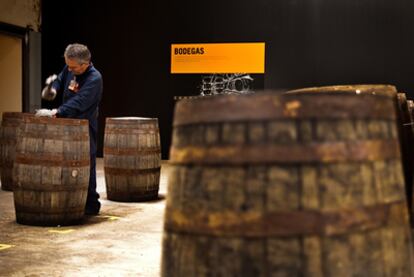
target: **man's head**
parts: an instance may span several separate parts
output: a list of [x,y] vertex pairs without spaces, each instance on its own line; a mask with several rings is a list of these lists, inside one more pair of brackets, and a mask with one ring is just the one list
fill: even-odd
[[91,58],[91,54],[87,46],[80,44],[74,43],[76,44],[69,44],[66,48],[64,54],[65,62],[68,67],[69,72],[70,70],[75,75],[80,75],[84,73],[88,67],[90,63]]

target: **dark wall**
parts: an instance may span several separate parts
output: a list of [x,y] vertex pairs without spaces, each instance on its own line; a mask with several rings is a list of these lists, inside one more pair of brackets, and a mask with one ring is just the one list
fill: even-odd
[[[88,45],[92,53],[92,61],[94,65],[103,75],[104,86],[103,99],[100,107],[98,155],[102,155],[104,121],[106,117],[123,116],[159,117],[160,131],[163,141],[163,151],[165,156],[170,138],[171,113],[173,109],[171,105],[173,93],[168,90],[169,74],[169,26],[162,11],[157,9],[156,6],[138,1],[123,1],[67,1],[68,7],[62,8],[62,2],[50,1],[43,1],[42,25],[43,43],[43,78],[62,69],[64,64],[63,53],[67,44],[77,42]],[[42,102],[44,106],[57,105],[62,100],[58,99],[53,103]]]
[[[43,44],[43,80],[50,74],[60,71],[64,63],[62,55],[67,43],[79,42],[88,45],[92,52],[94,66],[100,70],[104,78],[104,95],[101,106],[99,146],[101,152],[105,117],[126,116],[158,117],[160,125],[163,158],[167,158],[171,136],[171,127],[175,95],[193,95],[198,93],[191,82],[173,81],[181,78],[170,74],[170,43],[223,42],[266,42],[266,73],[264,77],[264,86],[269,89],[294,88],[333,84],[368,83],[384,83],[396,85],[398,89],[412,95],[414,88],[411,78],[411,69],[414,64],[414,1],[408,0],[387,1],[383,0],[296,0],[274,1],[265,0],[213,1],[204,2],[181,0],[165,2],[124,0],[115,2],[108,0],[78,0],[66,1],[67,7],[62,7],[62,1],[43,0],[42,26]],[[43,106],[48,107],[60,104],[58,99],[52,104],[43,102]]]

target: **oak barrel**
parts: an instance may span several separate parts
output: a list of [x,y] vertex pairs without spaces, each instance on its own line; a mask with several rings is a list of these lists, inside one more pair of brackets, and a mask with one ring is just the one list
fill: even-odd
[[90,166],[88,121],[86,120],[23,116],[16,148],[16,156],[13,173],[15,184],[14,199],[17,222],[22,224],[46,226],[66,225],[78,223],[83,218],[88,188]]
[[368,94],[359,95],[346,93],[327,94],[311,93],[300,95],[278,95],[274,93],[258,93],[250,95],[226,95],[179,101],[175,108],[172,145],[170,151],[171,167],[165,212],[161,276],[381,276],[412,276],[411,235],[409,225],[396,124],[395,104],[390,97]]
[[13,167],[15,156],[16,142],[19,135],[19,128],[22,121],[22,117],[24,114],[28,116],[34,116],[27,113],[17,112],[3,112],[0,133],[0,166],[1,184],[1,188],[6,191],[13,191]]
[[368,94],[386,97],[390,97],[395,102],[397,119],[396,121],[400,146],[401,156],[405,183],[405,187],[407,202],[411,224],[414,226],[414,211],[412,203],[413,199],[414,164],[414,157],[413,134],[411,124],[411,116],[409,112],[408,102],[405,93],[401,92],[398,92],[396,87],[392,85],[378,84],[358,84],[354,85],[344,85],[328,86],[304,88],[285,92],[290,95],[294,94],[297,95],[309,93],[330,94],[340,93],[357,94],[359,95]]
[[110,200],[130,202],[131,201],[144,201],[158,198],[161,160],[161,152],[158,122],[158,118],[128,117],[114,117],[110,118],[106,118],[106,122],[104,138],[104,167],[107,197]]

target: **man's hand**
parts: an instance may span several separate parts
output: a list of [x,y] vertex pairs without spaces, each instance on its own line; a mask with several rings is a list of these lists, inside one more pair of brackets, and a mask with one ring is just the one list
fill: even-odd
[[35,111],[37,112],[36,113],[35,116],[42,117],[56,117],[57,109],[51,109],[53,110],[45,109],[39,109]]
[[53,81],[57,79],[57,75],[55,74],[54,74],[50,76],[46,79],[45,83],[46,85],[50,85]]
[[42,91],[42,97],[44,100],[51,101],[55,98],[57,93],[55,89],[52,86],[53,81],[57,78],[57,75],[53,74],[55,75],[52,75],[47,78],[45,83],[46,85]]

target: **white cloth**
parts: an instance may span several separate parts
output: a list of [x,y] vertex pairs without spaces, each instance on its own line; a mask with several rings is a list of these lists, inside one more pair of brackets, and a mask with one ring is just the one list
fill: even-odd
[[45,109],[39,109],[35,111],[37,112],[36,113],[35,116],[42,117],[54,117],[56,115],[57,111],[57,109],[51,109],[53,110]]

